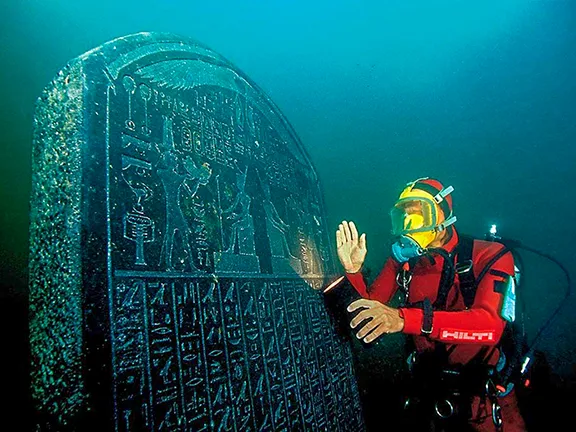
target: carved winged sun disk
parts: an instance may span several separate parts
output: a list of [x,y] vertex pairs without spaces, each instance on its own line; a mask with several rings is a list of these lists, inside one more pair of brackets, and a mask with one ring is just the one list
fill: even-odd
[[199,86],[215,86],[227,88],[235,92],[244,93],[250,87],[243,78],[233,71],[227,68],[221,66],[208,64],[199,60],[183,59],[181,60],[175,60],[163,61],[145,66],[137,71],[138,75],[149,80],[161,88],[165,88],[177,90],[190,90]]

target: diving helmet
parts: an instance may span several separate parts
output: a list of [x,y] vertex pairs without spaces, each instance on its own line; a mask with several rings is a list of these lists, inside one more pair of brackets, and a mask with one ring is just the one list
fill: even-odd
[[392,224],[392,234],[398,239],[392,246],[392,252],[395,259],[400,262],[405,262],[410,259],[424,254],[426,249],[435,239],[437,234],[456,222],[456,218],[452,213],[452,200],[450,194],[455,189],[451,186],[445,187],[437,180],[426,178],[422,178],[409,183],[402,192],[390,212]]

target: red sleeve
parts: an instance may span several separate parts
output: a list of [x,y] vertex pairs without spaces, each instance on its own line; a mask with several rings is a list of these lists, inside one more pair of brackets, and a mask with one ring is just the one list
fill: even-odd
[[362,297],[379,301],[382,303],[388,303],[395,293],[397,289],[396,276],[398,269],[398,263],[390,258],[388,260],[380,273],[369,288],[366,287],[365,281],[361,272],[353,273],[346,273],[347,278]]
[[[499,341],[505,326],[505,320],[500,316],[500,312],[503,295],[495,291],[495,283],[504,281],[505,277],[493,274],[489,270],[478,286],[473,305],[468,310],[458,311],[434,311],[432,332],[428,337],[432,339],[455,344],[463,344],[476,343],[486,345],[494,345]],[[411,308],[403,308],[399,311],[405,320],[404,333],[416,335],[420,335],[423,317],[423,309]],[[512,276],[514,272],[514,263],[511,253],[507,253],[490,268]],[[483,260],[480,256],[478,268],[482,269],[487,262],[495,254],[491,254]]]

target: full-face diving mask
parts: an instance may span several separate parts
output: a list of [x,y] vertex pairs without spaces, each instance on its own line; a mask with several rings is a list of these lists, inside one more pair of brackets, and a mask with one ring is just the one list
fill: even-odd
[[[433,181],[424,182],[428,179],[420,179],[408,185],[400,195],[399,199],[390,212],[392,224],[392,234],[398,238],[392,246],[392,252],[395,259],[400,262],[405,262],[410,259],[424,254],[427,247],[435,240],[437,233],[456,222],[456,217],[451,215],[451,210],[446,203],[440,207],[445,197],[453,191],[452,186],[438,189],[431,185]],[[442,216],[448,212],[448,217],[442,220]]]

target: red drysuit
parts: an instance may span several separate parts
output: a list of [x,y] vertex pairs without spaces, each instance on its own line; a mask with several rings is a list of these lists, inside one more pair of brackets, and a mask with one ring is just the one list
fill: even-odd
[[[404,333],[413,335],[417,352],[432,350],[437,342],[445,343],[449,356],[448,362],[452,365],[466,364],[486,346],[493,348],[500,341],[506,322],[500,317],[503,295],[495,290],[496,283],[504,281],[504,274],[512,276],[514,272],[514,263],[511,253],[507,253],[498,260],[485,275],[478,286],[472,307],[466,309],[459,287],[458,273],[448,293],[445,310],[433,311],[432,330],[429,335],[423,335],[421,331],[423,323],[423,309],[415,307],[400,307],[399,312],[404,319]],[[440,255],[434,255],[434,263],[427,257],[423,257],[414,265],[407,304],[422,302],[427,296],[433,304],[437,297],[444,260]],[[348,273],[347,278],[362,297],[387,303],[392,299],[398,288],[396,278],[400,264],[390,258],[371,286],[367,288],[361,273]],[[526,430],[518,409],[515,395],[513,391],[507,396],[499,399],[504,423],[503,430],[507,432]],[[475,279],[486,265],[504,246],[499,243],[475,240],[472,257]],[[474,427],[483,431],[496,430],[490,416],[490,401],[478,396],[473,402],[473,418],[484,417],[480,411],[485,410],[488,417],[480,424],[476,423]],[[449,239],[443,247],[448,253],[452,253],[458,243],[458,234],[452,227]],[[489,349],[485,360],[487,364],[494,365],[498,362],[499,353],[498,349]]]

